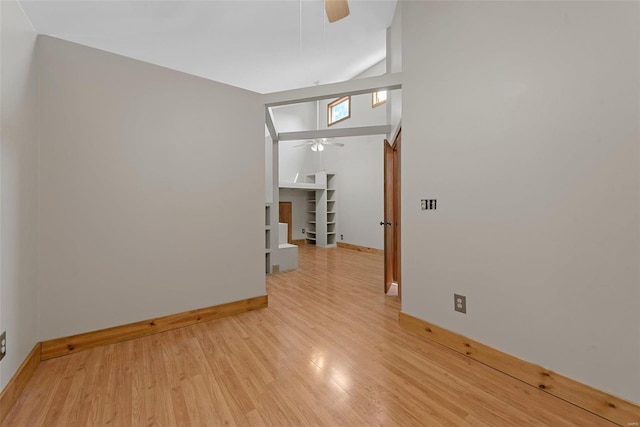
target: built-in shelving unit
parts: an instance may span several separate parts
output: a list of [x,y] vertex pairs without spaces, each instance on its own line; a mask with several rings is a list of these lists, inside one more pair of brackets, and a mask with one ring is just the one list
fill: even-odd
[[301,190],[307,193],[306,199],[305,214],[306,231],[305,242],[311,244],[322,247],[336,247],[337,222],[336,217],[337,205],[336,174],[328,173],[324,171],[305,175],[304,182],[298,183],[291,183],[279,182],[279,189],[288,189]]
[[272,239],[272,233],[274,233],[273,227],[271,223],[271,219],[272,213],[271,211],[272,207],[272,203],[267,203],[265,207],[265,255],[266,273],[271,273],[272,266],[271,261],[271,257],[272,249],[271,245]]
[[306,175],[305,180],[308,185],[314,185],[316,189],[308,191],[307,202],[306,225],[307,223],[306,243],[322,247],[332,247],[336,246],[336,186],[335,174],[328,174],[325,172],[318,172],[318,173]]
[[335,174],[327,174],[327,216],[326,220],[327,234],[327,246],[336,246],[336,223],[337,201],[336,186],[337,180]]
[[[316,196],[316,192],[319,190],[313,190],[307,192],[307,203],[306,222],[307,226],[306,231],[306,243],[316,245],[317,243],[317,230],[316,209],[317,205]],[[314,182],[315,186],[315,174],[313,175],[308,175],[307,179]]]

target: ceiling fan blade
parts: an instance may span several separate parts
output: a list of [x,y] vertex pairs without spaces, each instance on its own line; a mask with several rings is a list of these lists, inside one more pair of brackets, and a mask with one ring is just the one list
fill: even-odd
[[325,145],[332,145],[342,147],[344,146],[344,143],[337,142],[333,141],[327,141],[322,143]]
[[305,143],[293,146],[293,148],[300,147],[312,144],[312,142],[305,142]]
[[324,0],[326,14],[330,23],[336,22],[337,21],[348,16],[350,12],[347,0]]

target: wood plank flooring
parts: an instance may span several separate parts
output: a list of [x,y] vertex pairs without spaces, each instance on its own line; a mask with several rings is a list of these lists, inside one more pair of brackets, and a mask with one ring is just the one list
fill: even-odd
[[267,276],[268,308],[42,362],[3,426],[225,426],[471,426],[612,426],[607,421],[399,327],[398,318],[399,299],[382,295],[383,256],[340,248],[328,249],[300,246],[300,269]]

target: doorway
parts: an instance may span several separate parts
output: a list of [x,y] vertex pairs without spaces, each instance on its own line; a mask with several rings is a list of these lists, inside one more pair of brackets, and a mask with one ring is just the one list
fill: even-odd
[[279,202],[279,223],[288,223],[287,230],[287,243],[292,245],[292,202]]
[[397,295],[401,298],[401,286],[400,277],[401,273],[400,264],[400,160],[401,128],[395,138],[392,145],[386,139],[384,142],[384,221],[380,224],[384,226],[384,290],[385,294],[395,294],[395,292],[389,293],[395,285],[397,288]]

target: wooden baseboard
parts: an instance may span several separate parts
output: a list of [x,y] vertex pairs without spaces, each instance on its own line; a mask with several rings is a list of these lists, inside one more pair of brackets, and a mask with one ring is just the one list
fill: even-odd
[[497,370],[600,416],[622,426],[638,426],[640,422],[640,407],[634,404],[543,368],[457,334],[422,320],[401,312],[399,316],[399,322],[402,327],[423,336],[452,349]]
[[189,311],[148,320],[67,337],[44,341],[42,342],[41,361],[86,350],[94,347],[112,344],[146,336],[234,315],[253,310],[264,308],[268,306],[268,298],[267,295],[248,299],[200,309]]
[[292,240],[292,244],[298,246],[307,244],[306,243],[306,239],[300,239],[298,240]]
[[355,250],[362,252],[377,254],[384,254],[384,250],[373,248],[356,245],[342,242],[338,242],[337,247],[348,249]]
[[40,363],[41,359],[41,344],[37,343],[18,369],[14,375],[0,394],[0,424],[1,426],[7,415],[18,399]]

